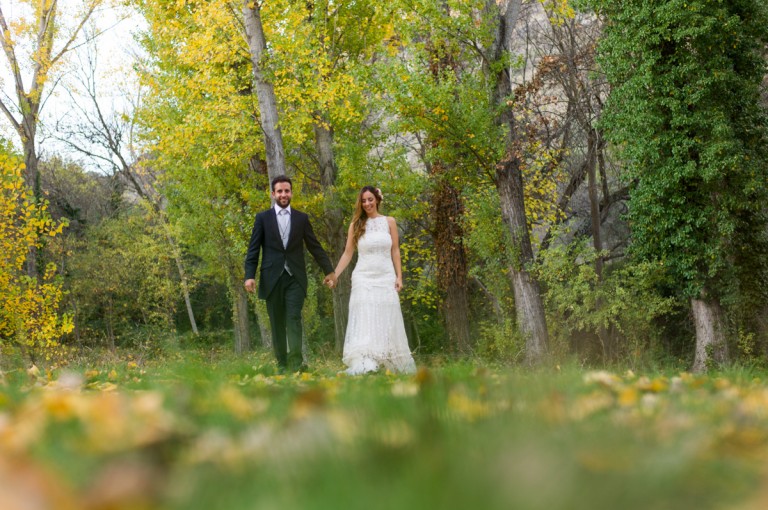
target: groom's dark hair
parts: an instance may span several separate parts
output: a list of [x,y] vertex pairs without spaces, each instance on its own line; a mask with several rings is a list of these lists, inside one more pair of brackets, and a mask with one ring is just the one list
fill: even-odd
[[276,184],[280,182],[286,182],[290,185],[292,190],[292,181],[288,176],[284,175],[279,175],[274,178],[271,183],[271,190],[274,191],[275,189]]

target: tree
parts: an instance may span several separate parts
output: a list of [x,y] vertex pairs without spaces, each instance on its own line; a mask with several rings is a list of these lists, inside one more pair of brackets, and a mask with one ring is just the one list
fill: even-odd
[[[437,283],[442,295],[442,315],[452,350],[461,353],[468,353],[470,349],[468,288],[467,290],[468,260],[464,239],[463,217],[465,209],[461,191],[453,184],[455,173],[451,167],[451,163],[440,159],[435,159],[428,166],[430,176],[433,182],[432,205],[433,233],[437,263]],[[429,72],[437,83],[445,80],[453,81],[458,70],[456,48],[451,42],[437,34],[432,34],[426,44],[428,51]],[[425,142],[434,146],[451,142],[436,137]],[[450,16],[448,5],[444,2],[441,8],[445,16]]]
[[[337,188],[340,172],[336,159],[336,141],[339,135],[347,138],[356,136],[360,144],[359,132],[364,131],[365,111],[369,103],[364,92],[366,86],[361,69],[374,60],[381,41],[391,32],[385,20],[388,7],[365,2],[340,4],[326,0],[325,2],[317,2],[310,8],[306,19],[312,28],[312,40],[317,49],[312,52],[316,91],[315,100],[304,106],[310,109],[313,126],[316,156],[324,202],[323,220],[325,236],[329,243],[331,260],[338,261],[344,251],[347,231],[343,206]],[[339,277],[333,296],[333,302],[336,350],[341,352],[344,343],[351,291],[351,270]]]
[[[363,147],[371,142],[368,133],[375,129],[369,125],[376,112],[367,85],[367,68],[383,51],[381,42],[391,35],[391,7],[370,2],[337,2],[321,0],[309,3],[273,2],[269,10],[271,25],[270,39],[273,50],[269,57],[269,69],[279,94],[284,123],[290,130],[287,137],[294,148],[290,166],[306,177],[308,186],[322,194],[322,216],[317,233],[328,243],[331,260],[339,260],[345,247],[349,207],[345,198],[345,178],[353,179],[361,173],[349,163],[344,146],[351,143]],[[336,350],[341,351],[344,342],[351,286],[351,272],[344,272],[332,293]],[[339,156],[348,164],[340,169]]]
[[[41,200],[36,139],[40,113],[47,88],[54,77],[58,66],[72,47],[85,24],[102,0],[84,0],[79,7],[62,14],[57,0],[41,2],[29,0],[28,4],[20,4],[22,15],[17,19],[9,19],[0,5],[0,28],[2,35],[0,39],[8,68],[13,81],[15,98],[0,98],[0,107],[18,135],[23,148],[25,169],[25,182],[33,191],[36,199]],[[30,276],[37,276],[36,250],[33,246],[27,261],[27,271]],[[31,48],[28,55],[20,54],[27,48]],[[32,74],[25,80],[24,73],[28,71]]]
[[[151,104],[155,97],[175,98],[162,107],[169,124],[162,127],[154,114],[151,127],[156,135],[162,134],[175,154],[185,153],[186,162],[194,160],[210,168],[215,158],[219,176],[225,176],[231,197],[223,198],[229,208],[239,203],[243,213],[265,205],[262,197],[242,188],[256,184],[266,190],[269,179],[282,172],[294,176],[298,204],[308,204],[308,212],[323,216],[318,232],[330,246],[331,257],[342,252],[347,228],[344,223],[345,187],[337,181],[344,169],[337,160],[348,140],[365,141],[365,102],[360,77],[365,71],[359,63],[372,58],[387,30],[381,30],[381,8],[365,2],[352,4],[277,2],[248,2],[235,9],[230,2],[206,3],[189,2],[182,7],[153,2],[141,2],[153,32],[157,68],[162,70],[146,77],[154,82]],[[343,343],[349,287],[343,285],[333,295],[337,349]],[[185,195],[171,194],[173,203],[195,198],[190,190],[213,177],[199,174],[194,179],[174,169],[173,178]],[[171,124],[203,110],[207,111],[210,120],[197,119],[194,126],[171,134]],[[188,152],[189,146],[210,145],[214,139],[218,150]],[[184,166],[161,155],[163,162],[179,169]],[[175,52],[179,47],[170,41],[184,41],[185,52]],[[236,159],[244,153],[249,155],[246,166]],[[234,113],[237,104],[243,106],[243,113]],[[207,228],[220,220],[214,218],[203,227]],[[249,143],[254,136],[259,136],[259,143]],[[166,84],[160,87],[158,77]],[[230,167],[219,167],[226,161]]]
[[[549,86],[542,87],[548,92],[552,84],[556,84],[567,105],[562,123],[564,131],[561,155],[571,154],[572,163],[569,182],[558,202],[558,208],[563,212],[557,220],[569,220],[580,211],[568,206],[583,183],[587,183],[588,227],[577,223],[574,230],[579,233],[589,233],[596,254],[594,258],[595,274],[599,284],[603,278],[603,271],[607,258],[619,256],[624,246],[624,239],[613,240],[610,249],[605,252],[604,224],[611,216],[611,207],[626,195],[621,189],[611,195],[606,160],[606,140],[602,129],[597,125],[608,90],[607,84],[595,61],[595,49],[601,28],[601,21],[591,11],[577,13],[573,16],[560,16],[553,12],[547,16],[545,44],[549,45],[541,69]],[[603,358],[607,360],[618,354],[617,329],[601,326],[596,329]],[[557,222],[548,229],[542,244],[543,249],[549,247]],[[594,316],[603,316],[601,300],[596,300]]]
[[267,55],[267,45],[261,15],[261,4],[255,0],[244,0],[243,6],[244,26],[246,38],[250,52],[254,82],[259,105],[260,121],[260,126],[263,133],[267,168],[270,182],[275,177],[279,175],[287,175],[285,159],[285,152],[279,118],[277,100],[275,95],[274,86],[268,78],[264,68]]
[[48,264],[40,280],[24,274],[23,268],[26,257],[32,247],[39,247],[42,237],[53,237],[60,234],[67,223],[53,221],[47,211],[47,203],[35,200],[24,181],[23,165],[16,156],[12,154],[6,146],[0,146],[0,254],[0,335],[0,342],[11,341],[33,361],[42,357],[48,359],[56,353],[60,337],[72,330],[71,317],[58,314],[58,307],[63,295],[55,264]]
[[600,61],[613,87],[603,122],[611,140],[621,148],[630,173],[631,197],[629,219],[632,230],[632,252],[641,259],[665,266],[681,298],[689,300],[696,329],[696,343],[693,370],[702,371],[711,363],[729,359],[725,333],[724,305],[751,285],[764,285],[766,253],[766,199],[768,195],[768,170],[766,148],[766,115],[760,104],[761,85],[766,71],[764,52],[768,36],[768,11],[761,0],[725,0],[720,2],[671,0],[659,2],[605,0],[596,3],[605,19],[605,34],[600,46]]
[[54,137],[67,147],[86,158],[114,176],[124,179],[130,186],[133,192],[146,202],[164,227],[165,237],[179,276],[180,284],[191,328],[194,334],[199,334],[190,297],[191,286],[180,247],[172,232],[172,228],[164,210],[162,198],[156,186],[157,177],[152,175],[150,166],[137,154],[136,129],[136,109],[141,102],[142,88],[133,96],[125,90],[122,95],[126,103],[122,110],[110,112],[104,105],[102,83],[97,71],[99,55],[98,49],[93,38],[85,53],[79,60],[79,68],[73,75],[74,82],[68,91],[73,110],[69,117],[57,122]]
[[[529,119],[532,106],[526,97],[531,87],[524,83],[516,87],[513,81],[518,75],[516,35],[513,31],[520,7],[520,2],[499,6],[494,2],[453,3],[436,0],[432,2],[403,2],[404,19],[399,39],[407,50],[403,52],[403,62],[386,74],[401,117],[416,138],[437,142],[422,144],[422,151],[427,167],[438,162],[445,167],[434,180],[461,188],[461,195],[484,194],[485,187],[490,186],[497,191],[499,216],[507,227],[496,240],[496,246],[505,249],[480,255],[485,258],[500,257],[508,262],[502,273],[508,274],[515,296],[514,308],[521,337],[526,339],[526,355],[531,363],[539,362],[546,350],[547,336],[541,296],[527,268],[533,257],[530,228],[533,221],[549,221],[554,210],[552,197],[558,164],[539,128]],[[468,223],[477,218],[475,212],[469,211]],[[448,233],[450,221],[439,226]],[[454,214],[458,226],[466,221]],[[446,240],[452,245],[460,241],[454,237]],[[425,66],[422,70],[414,65],[414,61]]]
[[[240,353],[250,348],[248,317],[249,302],[243,287],[242,260],[253,219],[252,210],[268,206],[268,178],[263,156],[265,150],[259,125],[250,54],[243,27],[242,12],[229,2],[191,2],[176,4],[141,0],[136,5],[147,21],[148,28],[141,41],[149,58],[139,66],[141,82],[149,88],[146,100],[139,112],[141,135],[150,156],[144,166],[154,168],[159,178],[158,185],[168,205],[167,212],[190,252],[204,262],[201,273],[226,283],[230,293],[235,329],[235,350]],[[256,306],[263,342],[269,342],[265,308]]]
[[525,197],[522,171],[523,163],[521,150],[522,134],[511,108],[514,104],[512,84],[508,62],[512,51],[513,31],[517,21],[521,4],[521,0],[509,0],[506,6],[499,7],[495,1],[489,1],[486,6],[488,14],[495,22],[496,36],[488,52],[488,66],[486,71],[495,85],[492,95],[492,103],[499,111],[497,122],[506,129],[504,158],[497,163],[495,181],[501,200],[502,217],[510,233],[516,256],[510,268],[519,328],[526,342],[526,357],[531,364],[541,361],[547,350],[548,336],[542,299],[538,283],[526,267],[533,259],[529,228],[525,213]]

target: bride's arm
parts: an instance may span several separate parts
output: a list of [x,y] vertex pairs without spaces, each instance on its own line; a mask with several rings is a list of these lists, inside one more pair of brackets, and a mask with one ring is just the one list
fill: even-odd
[[395,287],[398,292],[403,288],[402,280],[401,257],[399,245],[399,234],[395,219],[392,217],[387,217],[392,242],[391,255],[395,271],[396,277]]
[[355,248],[353,241],[353,224],[350,224],[349,228],[344,252],[343,253],[338,262],[334,272],[336,277],[338,278],[348,265],[352,258]]

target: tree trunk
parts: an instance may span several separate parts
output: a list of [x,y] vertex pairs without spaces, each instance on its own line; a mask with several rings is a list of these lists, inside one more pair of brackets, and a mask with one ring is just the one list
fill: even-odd
[[534,259],[525,215],[522,177],[519,166],[519,161],[511,159],[502,164],[497,173],[497,186],[500,196],[502,217],[511,235],[512,246],[518,256],[509,269],[515,300],[517,325],[525,341],[526,349],[526,360],[531,364],[536,364],[542,360],[548,349],[548,335],[543,304],[538,283],[524,267]]
[[106,321],[107,337],[108,347],[111,353],[113,353],[116,351],[116,347],[114,334],[113,319],[114,315],[113,310],[114,310],[113,303],[112,299],[110,297],[107,302],[107,314]]
[[[515,298],[517,325],[526,343],[526,360],[533,365],[542,360],[548,349],[548,336],[543,304],[538,283],[526,270],[526,265],[534,259],[525,212],[525,202],[520,155],[520,144],[513,112],[508,100],[512,94],[510,69],[487,65],[486,71],[494,81],[493,102],[499,109],[500,113],[497,122],[508,129],[507,138],[507,154],[504,160],[497,164],[495,183],[500,196],[502,218],[511,235],[513,249],[517,256],[509,270]],[[496,17],[496,34],[490,53],[490,63],[499,64],[511,52],[513,31],[520,11],[522,0],[510,0],[502,11],[495,0],[487,0],[486,11]]]
[[253,67],[254,82],[258,100],[262,130],[264,135],[264,139],[268,174],[270,181],[277,176],[286,174],[285,154],[280,125],[276,98],[273,85],[265,77],[262,67],[266,49],[266,42],[260,12],[260,6],[256,0],[244,0],[243,9],[246,35]]
[[403,309],[403,315],[407,336],[409,340],[409,345],[414,353],[420,351],[422,343],[416,322],[407,303],[405,303]]
[[[338,262],[345,248],[347,231],[344,224],[344,214],[335,197],[335,184],[338,173],[333,150],[333,132],[318,114],[318,121],[314,125],[316,147],[321,177],[321,184],[325,198],[324,220],[328,241],[330,246],[329,253],[332,262]],[[338,278],[337,286],[332,294],[334,315],[335,337],[334,347],[337,352],[341,352],[343,348],[349,311],[349,301],[351,293],[351,271],[346,271]]]
[[175,261],[180,280],[181,288],[183,295],[188,316],[192,330],[195,335],[199,334],[191,302],[188,279],[186,274],[178,247],[170,233],[164,216],[160,215],[163,224],[167,241],[171,249],[173,257]]
[[268,313],[266,307],[266,302],[257,298],[254,302],[254,312],[257,318],[262,347],[271,351],[272,347],[272,342],[271,331]]
[[[13,108],[0,96],[0,110],[5,114],[18,134],[23,147],[26,170],[26,183],[33,191],[35,199],[39,202],[42,197],[38,167],[38,159],[35,146],[36,134],[44,88],[48,83],[53,66],[67,53],[85,24],[100,2],[92,2],[86,11],[84,11],[70,33],[66,34],[63,29],[63,24],[59,22],[58,1],[32,3],[36,8],[34,21],[35,25],[34,44],[29,62],[18,62],[17,57],[17,44],[11,34],[15,29],[12,24],[10,29],[1,5],[0,8],[0,44],[10,69],[17,102]],[[28,276],[38,278],[38,250],[31,247],[26,266]],[[21,71],[26,68],[31,68],[32,75],[29,81],[29,91],[25,90]],[[65,42],[59,51],[53,52],[57,36],[63,38]],[[21,116],[19,121],[13,113],[14,108]]]
[[[597,158],[597,133],[593,130],[588,133],[588,152],[587,156],[588,160],[587,166],[588,182],[588,192],[590,205],[591,229],[594,249],[598,253],[602,252],[601,227],[600,200],[598,194],[598,187],[596,174]],[[602,256],[597,256],[595,263],[595,270],[599,280],[602,278],[602,274],[604,262]]]
[[[602,281],[602,276],[604,263],[603,256],[599,253],[603,250],[601,235],[601,223],[600,200],[598,192],[597,174],[598,154],[599,144],[597,131],[589,128],[588,133],[587,166],[588,184],[588,193],[590,205],[591,230],[594,249],[598,255],[595,260],[595,271],[599,286]],[[600,325],[597,332],[601,347],[604,361],[611,359],[615,354],[616,350],[605,326]],[[602,299],[597,299],[595,303],[595,310],[599,313],[603,305]]]
[[243,286],[236,284],[240,282],[233,282],[232,288],[233,290],[233,321],[235,340],[235,354],[241,354],[250,351],[250,339],[248,309],[248,296]]
[[702,292],[700,298],[691,299],[691,303],[696,335],[695,357],[692,369],[695,373],[705,371],[713,365],[719,365],[728,361],[728,353],[724,330],[724,314],[719,301],[715,299],[706,299],[706,293]]
[[[255,0],[244,0],[243,7],[246,37],[248,43],[253,69],[254,85],[258,99],[262,133],[263,131],[268,176],[270,181],[279,175],[286,175],[287,171],[285,159],[285,154],[274,87],[265,77],[262,66],[266,50],[266,41],[263,28],[259,3]],[[266,325],[269,324],[265,313],[257,314],[262,338],[262,345],[272,344],[271,333]],[[241,285],[239,291],[245,294]],[[259,310],[267,312],[263,307]],[[247,323],[247,314],[244,322]]]
[[[35,147],[35,136],[36,126],[32,125],[30,129],[24,129],[24,134],[22,137],[24,144],[25,176],[26,183],[29,188],[33,190],[33,194],[35,201],[39,203],[42,197],[41,185],[38,166],[38,159]],[[39,251],[37,246],[30,246],[25,266],[27,275],[36,279],[38,278],[38,255]],[[25,119],[24,126],[26,127],[27,123]]]
[[452,351],[458,354],[465,354],[471,351],[468,319],[469,321],[469,307],[467,293],[467,281],[468,267],[465,247],[463,243],[464,233],[461,224],[464,209],[459,191],[448,183],[442,164],[438,162],[432,165],[431,176],[437,180],[436,187],[432,202],[433,232],[437,262],[437,284],[443,296],[441,308],[443,318]]
[[[442,295],[441,313],[448,337],[450,350],[457,354],[467,354],[471,351],[469,331],[469,307],[467,293],[467,279],[468,269],[466,249],[463,242],[464,232],[461,224],[464,210],[461,194],[452,184],[449,173],[450,168],[442,161],[437,161],[428,166],[430,177],[434,184],[431,210],[437,267],[437,282],[439,290]],[[456,60],[449,43],[439,40],[429,40],[430,56],[429,70],[434,80],[441,83],[445,72],[456,72]],[[444,1],[442,7],[447,17],[451,15],[449,6]],[[437,136],[429,142],[432,147],[436,147],[440,141]]]

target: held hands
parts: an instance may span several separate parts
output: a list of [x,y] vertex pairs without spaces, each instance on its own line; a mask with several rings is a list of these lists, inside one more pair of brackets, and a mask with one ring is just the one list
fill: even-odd
[[[331,289],[335,288],[338,282],[338,278],[335,273],[331,273],[325,277],[323,281],[324,285]],[[403,286],[402,277],[397,277],[395,283],[395,288],[397,292],[400,292]]]
[[337,278],[337,277],[335,273],[336,272],[328,274],[324,279],[322,283],[332,289],[336,286],[338,278]]

